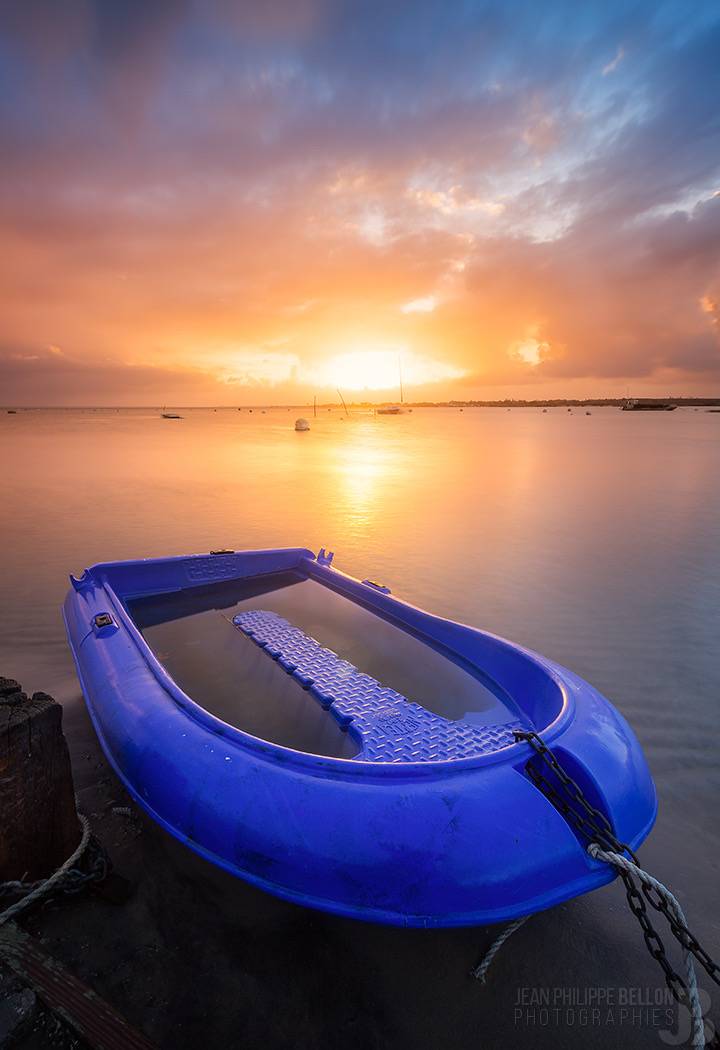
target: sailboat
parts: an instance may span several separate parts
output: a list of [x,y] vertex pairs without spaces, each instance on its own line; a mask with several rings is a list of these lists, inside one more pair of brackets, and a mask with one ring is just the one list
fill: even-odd
[[396,415],[404,413],[403,402],[403,390],[402,375],[401,358],[398,356],[399,378],[400,404],[385,405],[377,408],[377,414],[386,415]]

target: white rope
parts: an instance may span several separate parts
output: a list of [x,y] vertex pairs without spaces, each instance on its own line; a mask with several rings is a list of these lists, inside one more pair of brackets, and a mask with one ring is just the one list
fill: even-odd
[[78,811],[77,815],[82,828],[82,833],[80,841],[72,855],[50,876],[38,885],[23,898],[2,912],[0,912],[0,926],[12,919],[31,903],[43,896],[75,865],[84,852],[90,839],[91,832],[89,823],[86,817]]
[[[651,888],[663,899],[679,925],[687,929],[687,923],[680,904],[670,890],[647,872],[625,857],[615,852],[603,850],[597,843],[592,843],[588,848],[588,852],[594,859],[601,860],[617,869],[636,876],[642,883]],[[692,1026],[691,1047],[705,1048],[705,1035],[702,1008],[699,1000],[696,976],[692,954],[682,945]]]
[[484,984],[487,973],[495,956],[503,945],[515,931],[521,927],[530,917],[530,915],[526,915],[508,925],[497,937],[485,954],[478,965],[471,971],[471,975]]

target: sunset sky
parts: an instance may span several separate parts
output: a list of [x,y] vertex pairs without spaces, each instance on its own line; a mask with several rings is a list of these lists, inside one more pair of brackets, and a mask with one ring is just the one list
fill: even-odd
[[221,404],[300,403],[312,397],[397,398],[397,363],[401,360],[408,399],[649,394],[720,394],[720,6],[716,2],[634,3],[472,2],[352,3],[306,0],[280,2],[0,2],[0,404]]

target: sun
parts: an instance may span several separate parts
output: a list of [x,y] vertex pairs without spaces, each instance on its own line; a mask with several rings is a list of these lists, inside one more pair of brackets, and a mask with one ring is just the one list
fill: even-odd
[[323,385],[346,388],[352,390],[384,390],[399,387],[401,370],[401,356],[397,351],[373,350],[345,352],[331,357],[321,368],[321,381]]
[[404,348],[362,348],[332,355],[317,370],[316,381],[320,386],[345,389],[353,391],[385,391],[398,390],[401,382],[406,386],[416,386],[459,377],[464,373],[455,367],[417,354]]

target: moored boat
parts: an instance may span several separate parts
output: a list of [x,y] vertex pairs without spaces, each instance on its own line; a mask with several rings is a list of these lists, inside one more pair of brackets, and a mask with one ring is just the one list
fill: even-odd
[[639,745],[626,721],[596,690],[568,670],[509,641],[412,607],[372,580],[359,581],[335,570],[330,554],[294,549],[234,552],[97,564],[72,580],[63,615],[88,709],[107,757],[130,794],[159,825],[210,861],[270,892],[295,902],[352,917],[411,926],[449,926],[498,922],[540,910],[603,885],[614,877],[608,866],[589,857],[586,845],[540,786],[537,755],[526,734],[539,733],[617,837],[635,849],[655,821],[656,794]]
[[673,411],[678,407],[673,402],[641,400],[633,398],[624,401],[621,407],[621,411]]

